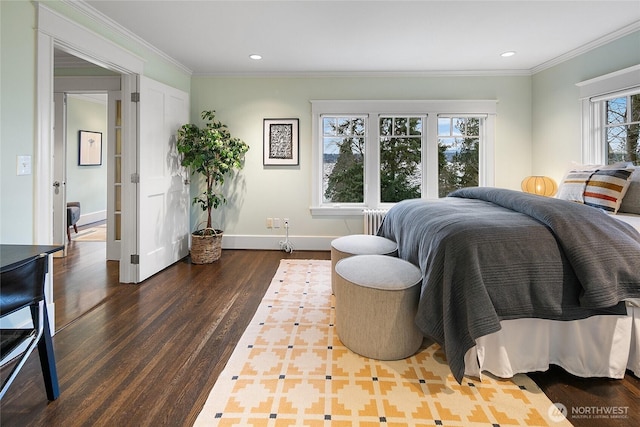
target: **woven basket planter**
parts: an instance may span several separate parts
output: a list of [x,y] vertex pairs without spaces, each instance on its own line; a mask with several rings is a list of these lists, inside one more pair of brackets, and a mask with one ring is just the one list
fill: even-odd
[[191,256],[191,262],[194,264],[205,264],[214,262],[220,258],[222,249],[221,245],[223,234],[222,230],[207,228],[192,233]]

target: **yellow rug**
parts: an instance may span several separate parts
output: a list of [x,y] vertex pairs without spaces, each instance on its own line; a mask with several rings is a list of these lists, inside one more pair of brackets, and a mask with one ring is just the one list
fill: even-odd
[[80,230],[77,234],[71,231],[71,239],[74,241],[99,241],[103,242],[106,241],[106,224],[103,224],[82,230]]
[[283,260],[255,315],[217,381],[196,421],[195,426],[470,426],[555,426],[570,425],[543,392],[526,375],[519,375],[509,380],[499,380],[484,375],[482,382],[467,378],[459,385],[453,378],[439,346],[435,344],[428,346],[412,357],[398,361],[378,361],[362,357],[345,348],[338,339],[334,325],[334,298],[331,294],[330,260]]

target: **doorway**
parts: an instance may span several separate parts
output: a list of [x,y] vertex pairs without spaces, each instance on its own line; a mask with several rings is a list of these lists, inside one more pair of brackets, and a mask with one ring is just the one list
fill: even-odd
[[[111,132],[108,128],[107,112],[108,96],[107,92],[97,93],[69,93],[55,94],[56,104],[56,122],[62,125],[60,139],[56,130],[54,175],[59,178],[61,203],[54,203],[54,218],[61,217],[61,221],[55,221],[54,243],[69,245],[77,239],[95,241],[97,236],[91,236],[86,229],[80,236],[72,228],[69,234],[67,219],[62,218],[66,213],[67,202],[77,203],[80,210],[80,215],[75,228],[97,223],[106,223],[108,215],[107,204],[107,190],[110,185],[108,170],[113,166],[107,150]],[[91,149],[97,154],[93,159],[85,158]],[[59,162],[57,156],[64,156]]]
[[[123,155],[122,138],[121,75],[83,60],[71,54],[55,49],[54,54],[54,179],[57,186],[54,191],[53,202],[54,216],[53,243],[67,245],[67,216],[66,202],[80,202],[81,214],[79,225],[102,221],[106,223],[107,260],[120,261],[122,210],[122,165]],[[82,150],[92,146],[82,146],[88,141],[99,145],[99,156],[91,162],[83,161]],[[95,76],[58,76],[70,68],[76,73],[80,69]],[[82,139],[86,134],[93,139]]]

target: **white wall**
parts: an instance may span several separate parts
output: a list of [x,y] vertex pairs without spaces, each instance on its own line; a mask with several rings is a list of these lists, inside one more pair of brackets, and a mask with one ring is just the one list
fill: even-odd
[[[191,109],[193,122],[200,123],[199,115],[202,110],[213,109],[217,111],[217,117],[228,125],[233,135],[242,139],[250,145],[245,167],[241,173],[243,183],[235,192],[237,198],[215,214],[219,219],[218,226],[224,228],[227,235],[262,236],[283,235],[283,230],[268,230],[264,224],[267,217],[288,217],[291,222],[291,234],[301,236],[335,236],[362,232],[362,218],[333,218],[312,217],[309,210],[311,203],[311,99],[498,99],[498,110],[496,128],[496,172],[495,181],[497,186],[518,189],[522,179],[531,172],[531,78],[527,76],[482,77],[346,77],[306,78],[194,77],[192,81]],[[263,118],[300,118],[300,167],[265,168],[262,164]]]
[[640,64],[640,32],[636,32],[536,74],[532,77],[533,97],[533,138],[532,169],[534,174],[548,175],[560,182],[570,162],[582,162],[581,137],[581,104],[579,98],[579,89],[575,84],[587,80],[635,65]]
[[[109,166],[107,162],[107,118],[106,95],[101,95],[102,100],[95,100],[79,95],[68,95],[67,102],[67,169],[66,190],[67,201],[79,201],[81,205],[81,216],[80,225],[91,222],[106,219],[107,199],[107,170]],[[97,166],[78,166],[79,142],[78,134],[80,130],[85,130],[102,133],[102,165]]]

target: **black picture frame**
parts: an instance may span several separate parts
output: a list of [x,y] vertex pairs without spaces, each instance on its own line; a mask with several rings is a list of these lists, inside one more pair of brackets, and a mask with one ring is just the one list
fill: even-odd
[[79,130],[79,143],[78,166],[97,166],[102,165],[102,133],[93,131]]
[[295,118],[283,119],[277,119],[265,118],[263,125],[263,137],[264,141],[263,156],[263,165],[268,166],[299,166],[299,119]]

